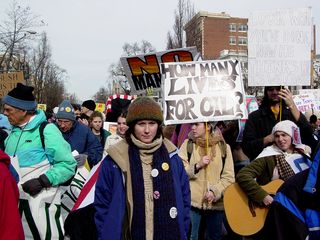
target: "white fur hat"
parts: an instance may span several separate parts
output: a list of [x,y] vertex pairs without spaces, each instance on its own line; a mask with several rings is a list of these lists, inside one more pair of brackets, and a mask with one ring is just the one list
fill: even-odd
[[285,133],[291,137],[293,141],[291,142],[295,145],[301,144],[301,140],[299,127],[293,122],[289,120],[285,120],[278,123],[273,127],[272,134],[275,134],[275,132],[280,131],[284,132]]

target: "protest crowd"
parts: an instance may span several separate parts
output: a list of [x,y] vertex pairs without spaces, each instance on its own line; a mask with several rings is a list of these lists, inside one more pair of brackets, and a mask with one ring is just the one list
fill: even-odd
[[[200,121],[165,126],[162,107],[152,97],[144,96],[137,97],[116,112],[116,132],[111,133],[102,127],[107,117],[102,113],[95,110],[94,100],[84,101],[82,109],[86,110],[77,116],[72,104],[66,99],[62,102],[53,116],[47,118],[44,111],[38,110],[32,87],[18,83],[3,99],[3,117],[11,124],[2,125],[1,160],[1,192],[4,211],[2,219],[5,229],[1,234],[1,239],[308,239],[319,239],[319,197],[317,193],[319,169],[319,160],[317,127],[312,122],[313,114],[308,119],[298,109],[288,88],[265,86],[263,98],[258,108],[250,113],[245,125],[241,143],[237,140],[240,130],[236,120],[220,121]],[[243,231],[241,224],[234,223],[234,215],[243,196],[233,193],[232,201],[227,193],[236,183],[253,206],[269,209],[261,227]],[[273,195],[263,187],[278,180],[282,181]],[[242,215],[243,224],[251,225]]]
[[[152,61],[144,61],[144,55],[120,59],[133,94],[111,95],[106,110],[99,109],[95,101],[89,98],[78,105],[65,98],[50,114],[39,108],[32,86],[20,82],[14,85],[1,100],[0,131],[0,199],[2,206],[0,212],[0,240],[44,239],[77,240],[188,240],[320,240],[320,103],[302,107],[293,85],[262,80],[260,96],[247,95],[244,89],[241,65],[239,59],[195,60],[196,47],[160,52],[149,56]],[[258,81],[272,76],[255,71]],[[254,66],[276,71],[263,62]],[[299,69],[309,76],[310,65]],[[160,64],[159,59],[168,59]]]

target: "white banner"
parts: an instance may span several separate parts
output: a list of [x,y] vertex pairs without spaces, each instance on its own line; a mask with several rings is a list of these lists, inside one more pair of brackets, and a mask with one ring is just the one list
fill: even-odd
[[216,61],[206,61],[175,63],[166,63],[162,64],[163,103],[164,121],[165,125],[173,124],[188,123],[208,121],[215,121],[247,118],[245,95],[241,73],[240,65],[237,60],[218,60]]
[[310,85],[311,67],[311,57],[312,31],[312,17],[310,8],[303,8],[299,9],[288,9],[269,11],[259,11],[253,12],[249,18],[248,25],[248,86],[277,86],[281,85],[290,86],[303,86]]

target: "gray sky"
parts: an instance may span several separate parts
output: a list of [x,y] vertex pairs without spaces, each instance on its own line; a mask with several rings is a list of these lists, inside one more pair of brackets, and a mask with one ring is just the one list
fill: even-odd
[[[34,30],[38,32],[46,31],[52,48],[53,60],[56,64],[67,71],[69,78],[66,84],[69,93],[75,93],[80,101],[91,98],[101,87],[106,85],[109,65],[118,61],[122,53],[122,47],[125,42],[131,43],[147,40],[159,51],[165,50],[166,44],[167,32],[172,29],[174,18],[174,11],[178,5],[176,0],[118,0],[114,1],[108,0],[23,0],[21,6],[29,6],[34,14],[39,15],[48,26]],[[247,0],[191,0],[194,4],[196,11],[225,12],[234,17],[248,17],[252,11],[302,7],[312,7],[312,12],[317,29],[317,52],[320,52],[320,0],[271,0],[267,1]],[[0,0],[0,21],[2,21],[6,10],[9,6],[12,0]]]

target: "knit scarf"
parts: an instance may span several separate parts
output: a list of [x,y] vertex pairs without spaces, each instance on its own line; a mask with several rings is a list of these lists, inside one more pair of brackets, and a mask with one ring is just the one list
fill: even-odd
[[[215,147],[212,146],[215,146],[217,144],[223,144],[223,140],[222,137],[216,134],[210,134],[208,140],[208,147],[212,148],[211,149],[211,153],[206,153],[207,142],[206,139],[198,138],[195,141],[197,147],[199,147],[199,153],[201,157],[206,155],[210,155],[210,156],[214,157],[216,153],[215,151]],[[222,153],[223,156],[226,153]]]
[[[177,209],[172,171],[172,167],[170,163],[169,154],[161,140],[161,146],[153,154],[152,169],[157,169],[159,172],[158,176],[152,178],[153,184],[153,191],[157,191],[161,194],[158,199],[154,199],[154,229],[153,240],[161,240],[165,239],[170,240],[175,240],[180,239],[180,230],[178,222],[178,216],[174,218],[170,218],[170,210],[173,206]],[[131,230],[133,240],[146,240],[146,228],[144,184],[141,159],[140,158],[139,148],[135,145],[129,145],[129,157],[131,176],[133,200],[133,216]],[[165,163],[169,164],[169,169],[164,170],[162,164]],[[178,215],[183,214],[178,212]]]

